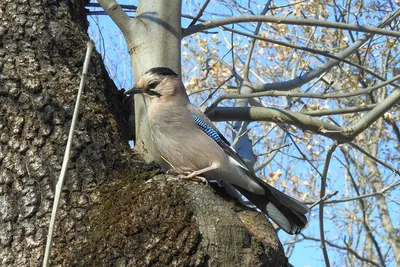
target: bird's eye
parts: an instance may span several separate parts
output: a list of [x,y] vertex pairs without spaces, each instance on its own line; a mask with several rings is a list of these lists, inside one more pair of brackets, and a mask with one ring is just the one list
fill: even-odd
[[158,84],[158,83],[154,81],[155,82],[150,82],[148,85],[148,89],[154,89]]
[[156,91],[152,89],[149,90],[145,93],[150,96],[154,96],[159,97],[162,95],[160,94]]

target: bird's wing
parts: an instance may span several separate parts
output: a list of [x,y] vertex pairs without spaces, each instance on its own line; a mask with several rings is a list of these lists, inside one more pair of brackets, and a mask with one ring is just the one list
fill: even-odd
[[228,140],[221,134],[215,126],[210,120],[198,107],[193,105],[194,104],[189,103],[187,106],[187,107],[193,116],[195,116],[206,125],[217,133],[224,143],[226,143],[229,147],[230,145],[230,144]]
[[204,121],[197,116],[197,114],[192,114],[195,122],[201,130],[205,133],[219,145],[223,150],[228,157],[229,161],[233,164],[239,167],[247,174],[253,177],[254,175],[246,164],[244,160],[240,157],[234,149],[225,138],[215,127],[211,122],[209,124]]
[[309,211],[308,207],[295,199],[281,192],[258,178],[245,162],[237,153],[234,149],[218,130],[217,130],[213,124],[200,110],[191,108],[191,112],[197,126],[220,146],[228,157],[229,161],[234,165],[238,166],[243,171],[247,178],[255,181],[265,189],[265,195],[259,195],[246,190],[237,186],[233,186],[247,198],[264,213],[266,214],[284,230],[290,234],[297,234],[307,225],[307,219],[305,215]]

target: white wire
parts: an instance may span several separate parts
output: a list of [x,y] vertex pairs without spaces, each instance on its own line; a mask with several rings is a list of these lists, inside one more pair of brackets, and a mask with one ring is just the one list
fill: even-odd
[[75,106],[71,125],[68,138],[63,161],[61,172],[55,189],[55,194],[51,217],[47,238],[44,258],[43,261],[43,267],[49,267],[49,259],[51,251],[53,235],[54,229],[57,213],[61,192],[68,164],[70,157],[73,135],[75,128],[79,112],[80,102],[85,81],[87,74],[88,66],[89,68],[90,57],[94,47],[94,43],[90,40],[87,44],[87,50],[83,67],[82,75]]

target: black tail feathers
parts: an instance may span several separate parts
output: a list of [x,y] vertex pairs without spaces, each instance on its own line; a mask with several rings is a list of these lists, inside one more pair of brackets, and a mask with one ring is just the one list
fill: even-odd
[[310,210],[303,204],[271,186],[261,181],[260,182],[267,193],[264,195],[258,195],[241,188],[236,187],[245,197],[270,218],[286,232],[290,234],[298,234],[307,224],[307,217],[305,216]]

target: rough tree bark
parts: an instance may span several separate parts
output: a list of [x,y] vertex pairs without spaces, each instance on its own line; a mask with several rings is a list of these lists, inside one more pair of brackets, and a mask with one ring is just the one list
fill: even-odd
[[[0,2],[0,260],[0,266],[39,266],[42,258],[56,181],[59,174],[70,123],[88,38],[86,32],[88,24],[83,1],[7,1]],[[93,57],[83,101],[69,168],[56,228],[52,264],[61,263],[67,250],[71,249],[70,245],[84,239],[84,235],[87,231],[87,212],[94,202],[94,198],[91,194],[101,185],[113,179],[114,173],[128,164],[127,159],[131,153],[128,146],[124,141],[125,129],[122,123],[123,118],[116,89],[106,73],[98,54]]]
[[[99,55],[95,53],[92,57],[70,162],[62,196],[51,258],[51,266],[146,266],[182,265],[197,266],[203,265],[222,266],[285,266],[287,262],[277,236],[269,223],[259,213],[228,205],[208,187],[183,182],[168,181],[164,175],[155,176],[157,169],[143,163],[131,151],[127,143],[129,132],[125,123],[127,117],[121,106],[122,98],[109,78]],[[55,186],[60,170],[84,57],[87,39],[87,23],[83,0],[60,1],[20,0],[2,0],[0,7],[0,266],[39,266],[42,261]]]

